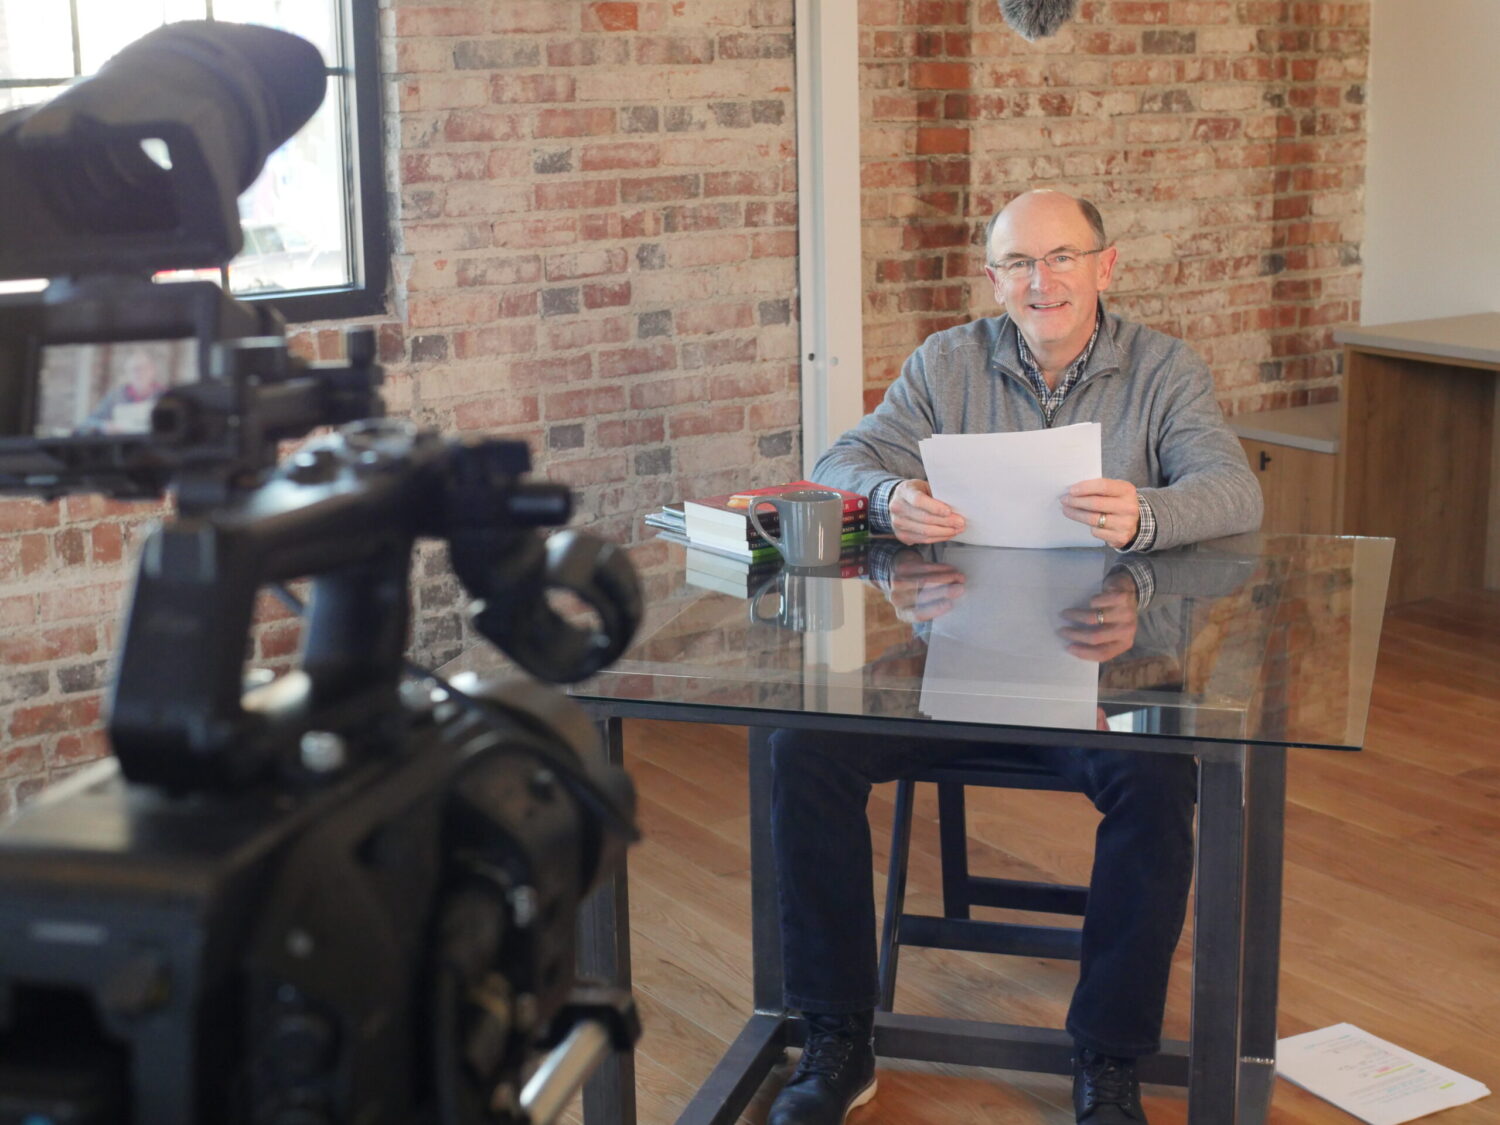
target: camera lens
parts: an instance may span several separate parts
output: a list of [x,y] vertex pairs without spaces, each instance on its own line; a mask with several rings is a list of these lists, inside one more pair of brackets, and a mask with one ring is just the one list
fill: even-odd
[[[218,178],[241,191],[248,188],[270,153],[302,125],[320,105],[326,84],[321,56],[306,40],[270,28],[203,21],[169,24],[141,38],[105,63],[96,76],[73,87],[36,112],[21,132],[28,139],[54,145],[62,139],[53,131],[67,129],[69,143],[36,164],[36,170],[50,188],[66,222],[94,232],[168,230],[176,224],[169,174],[140,145],[145,136],[112,137],[104,125],[128,113],[138,128],[148,128],[158,116],[169,149],[192,128],[202,144],[223,146]],[[157,91],[169,96],[173,107],[143,100],[140,91]],[[188,122],[185,106],[206,117],[202,122]]]

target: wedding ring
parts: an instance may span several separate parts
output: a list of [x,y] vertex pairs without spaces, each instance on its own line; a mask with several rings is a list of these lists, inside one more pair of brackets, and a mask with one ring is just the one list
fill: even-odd
[[1105,622],[1105,612],[1101,609],[1096,609],[1096,625],[1102,626]]
[[1105,528],[1107,516],[1106,513],[1101,512],[1096,522],[1096,527],[1101,529]]

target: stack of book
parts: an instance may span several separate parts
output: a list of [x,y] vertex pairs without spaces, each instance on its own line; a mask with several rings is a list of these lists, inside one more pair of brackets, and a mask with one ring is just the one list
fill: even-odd
[[[861,495],[801,480],[782,485],[669,504],[645,516],[646,525],[656,528],[660,537],[687,545],[689,579],[702,578],[694,584],[731,593],[753,593],[758,584],[780,567],[781,559],[775,547],[755,529],[747,514],[751,503],[762,497],[812,488],[837,492],[844,498],[843,568],[851,578],[863,573],[863,545],[869,538],[867,499]],[[760,522],[770,534],[779,535],[779,516],[769,504],[756,511]]]
[[[845,547],[864,542],[869,536],[867,501],[864,496],[803,480],[777,486],[686,501],[664,507],[647,515],[644,520],[667,537],[710,551],[749,561],[774,560],[778,557],[775,546],[759,533],[748,517],[749,506],[758,499],[783,493],[811,489],[837,492],[844,499],[844,520],[842,542]],[[772,535],[779,534],[779,518],[774,508],[765,505],[756,512],[761,525]]]

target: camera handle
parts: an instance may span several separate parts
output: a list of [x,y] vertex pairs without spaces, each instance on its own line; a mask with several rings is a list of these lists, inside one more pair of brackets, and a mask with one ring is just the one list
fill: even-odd
[[[440,442],[409,441],[402,457],[343,438],[295,459],[262,485],[203,515],[180,518],[153,532],[141,552],[110,709],[109,731],[123,770],[130,780],[182,791],[220,789],[247,783],[310,730],[333,731],[348,737],[396,714],[407,618],[407,572],[416,530],[411,514],[421,506],[418,465],[442,451]],[[302,667],[256,692],[244,693],[243,655],[261,585],[314,575]]]
[[560,1014],[555,1027],[567,1030],[561,1043],[547,1054],[520,1094],[520,1107],[526,1125],[549,1125],[558,1120],[583,1084],[611,1054],[630,1050],[639,1039],[641,1031],[638,1013],[630,992],[616,989],[580,988],[574,990],[573,998]]
[[[529,672],[554,682],[582,679],[613,659],[627,644],[642,613],[639,585],[625,555],[611,545],[569,530],[544,541],[535,528],[567,520],[571,502],[564,486],[520,481],[530,457],[521,442],[456,443],[401,421],[377,420],[352,424],[305,447],[263,483],[200,515],[184,516],[152,533],[141,554],[110,708],[109,733],[128,779],[178,791],[220,790],[247,784],[279,762],[293,762],[308,732],[333,732],[347,745],[384,746],[383,729],[399,715],[408,611],[410,557],[417,536],[447,538],[459,578],[481,602],[478,628]],[[307,576],[314,580],[300,668],[263,687],[245,692],[242,654],[261,586]],[[599,618],[594,630],[568,623],[548,605],[546,594],[557,588],[576,594]]]
[[[622,550],[608,542],[569,528],[543,539],[530,531],[533,527],[564,524],[571,513],[571,492],[563,485],[536,483],[517,488],[513,482],[529,468],[529,453],[522,443],[489,442],[456,446],[443,484],[447,505],[444,520],[451,564],[466,589],[475,597],[474,620],[478,631],[532,675],[551,683],[577,682],[603,669],[624,651],[642,614],[642,600],[636,574]],[[565,592],[598,620],[596,629],[569,623],[548,601],[549,592]]]

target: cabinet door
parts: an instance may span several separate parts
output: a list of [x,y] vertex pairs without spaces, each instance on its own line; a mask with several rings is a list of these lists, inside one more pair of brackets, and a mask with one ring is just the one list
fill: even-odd
[[1262,530],[1270,532],[1314,534],[1334,534],[1335,504],[1336,456],[1244,438],[1240,441],[1244,447],[1252,469],[1261,483],[1265,504]]

